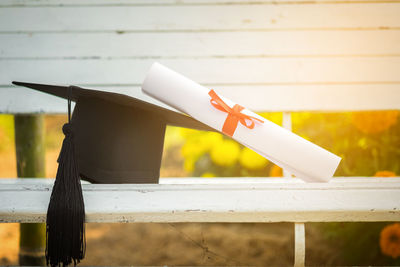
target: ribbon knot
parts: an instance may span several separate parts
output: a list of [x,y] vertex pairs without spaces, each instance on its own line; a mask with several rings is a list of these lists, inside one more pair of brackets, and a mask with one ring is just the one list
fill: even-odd
[[239,122],[246,127],[250,129],[254,128],[255,124],[254,120],[259,121],[257,122],[263,123],[263,121],[257,118],[241,113],[241,111],[245,108],[237,104],[236,104],[231,108],[218,96],[214,90],[210,90],[209,95],[211,96],[210,103],[216,108],[221,111],[228,113],[228,115],[224,123],[222,130],[223,133],[231,137],[232,137],[236,129]]

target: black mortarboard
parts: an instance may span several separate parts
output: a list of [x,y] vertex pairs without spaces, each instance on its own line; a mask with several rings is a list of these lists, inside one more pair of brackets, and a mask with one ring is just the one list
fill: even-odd
[[213,130],[206,125],[184,114],[129,96],[122,94],[81,88],[76,86],[59,86],[17,82],[13,82],[13,84],[30,88],[74,101],[76,105],[71,120],[79,169],[82,179],[95,183],[158,183],[165,129],[166,125],[178,126],[203,130]]
[[[85,247],[84,228],[84,207],[82,193],[79,178],[96,183],[158,183],[164,139],[166,125],[171,125],[192,128],[202,130],[212,130],[211,128],[186,115],[133,97],[117,93],[86,89],[75,86],[62,86],[17,82],[13,84],[30,88],[67,99],[68,99],[68,123],[63,126],[63,131],[66,136],[58,160],[59,166],[49,205],[47,216],[47,233],[46,256],[48,264],[53,266],[66,265],[79,262],[84,256]],[[70,118],[70,106],[72,100],[76,102],[72,118]]]

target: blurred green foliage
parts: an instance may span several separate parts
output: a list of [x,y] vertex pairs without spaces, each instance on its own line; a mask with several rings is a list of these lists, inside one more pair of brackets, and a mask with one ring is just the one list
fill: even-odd
[[0,115],[0,152],[4,152],[10,149],[11,147],[14,143],[14,120],[13,115],[7,115]]
[[[328,113],[306,112],[292,113],[293,132],[314,143],[342,157],[342,160],[334,176],[374,176],[376,172],[385,170],[399,174],[400,170],[400,127],[398,111],[379,111],[377,112]],[[270,176],[271,172],[274,173],[273,164],[267,161],[262,162],[261,158],[248,152],[242,145],[229,144],[230,139],[220,134],[192,130],[182,129],[181,133],[184,140],[182,151],[185,170],[194,176],[201,176],[205,174],[212,174],[219,177],[232,176]],[[282,113],[261,113],[260,115],[280,125],[282,121]]]
[[[344,265],[348,266],[353,265],[357,265],[392,266],[400,266],[400,257],[394,258],[388,255],[384,255],[381,250],[380,243],[380,236],[382,229],[390,223],[384,222],[337,222],[335,223],[313,223],[313,225],[319,229],[328,244],[329,243],[330,247],[336,248],[339,252],[339,256],[336,260],[336,265]],[[397,245],[400,250],[400,244],[398,241]]]
[[[389,111],[341,113],[294,113],[292,118],[293,124],[293,131],[301,136],[342,157],[342,160],[334,176],[374,176],[377,171],[387,170],[399,174],[400,172],[400,126],[398,112]],[[377,126],[373,128],[370,128],[371,123]],[[383,113],[390,116],[382,116]]]

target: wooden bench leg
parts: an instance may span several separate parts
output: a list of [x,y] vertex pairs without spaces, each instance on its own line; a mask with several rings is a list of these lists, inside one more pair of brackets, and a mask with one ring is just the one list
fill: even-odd
[[305,266],[305,224],[303,223],[295,223],[294,225],[295,243],[294,264],[294,266],[298,267],[301,266]]

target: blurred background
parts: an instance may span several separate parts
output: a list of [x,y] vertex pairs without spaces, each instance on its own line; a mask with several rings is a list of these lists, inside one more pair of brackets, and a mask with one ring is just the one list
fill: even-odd
[[[61,127],[66,121],[66,101],[22,88],[10,86],[12,80],[59,84],[73,84],[100,90],[121,92],[144,100],[150,99],[141,93],[140,86],[151,63],[157,61],[249,108],[281,126],[284,113],[290,112],[293,132],[344,158],[334,176],[394,177],[400,175],[400,15],[400,0],[319,0],[315,1],[287,0],[264,1],[220,0],[3,0],[0,4],[0,114],[0,178],[17,178],[15,126],[20,117],[31,116],[44,151],[42,176],[54,178],[57,167],[56,162],[63,138]],[[87,256],[81,265],[201,265],[221,266],[244,265],[291,265],[293,261],[293,224],[282,223],[266,224],[87,224]],[[282,169],[257,154],[220,134],[168,127],[161,170],[161,177],[202,177],[209,180],[215,177],[282,177]],[[395,222],[380,223],[306,223],[306,265],[400,265],[400,224]],[[16,265],[25,244],[43,246],[43,239],[25,240],[20,238],[20,224],[0,224],[0,265]],[[43,231],[43,225],[36,225],[34,231]],[[28,252],[34,255],[43,253],[39,250]]]

